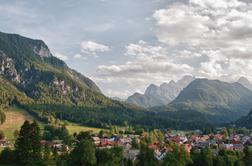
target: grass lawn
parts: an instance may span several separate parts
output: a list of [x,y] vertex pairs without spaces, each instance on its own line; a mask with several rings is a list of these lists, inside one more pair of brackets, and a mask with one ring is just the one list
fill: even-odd
[[82,132],[80,131],[91,131],[95,133],[97,133],[101,130],[103,129],[97,128],[89,127],[77,125],[78,124],[70,124],[66,126],[70,134]]
[[[3,131],[5,135],[8,139],[12,139],[14,138],[13,134],[15,130],[20,130],[20,128],[23,124],[25,120],[27,120],[32,121],[36,119],[30,115],[25,111],[21,109],[15,107],[11,107],[8,111],[5,112],[6,116],[6,121],[1,125],[0,126],[0,131]],[[40,123],[39,124],[43,129],[44,124]]]
[[[5,135],[8,139],[14,139],[14,138],[13,134],[15,130],[20,130],[20,129],[26,119],[30,121],[37,120],[27,112],[26,111],[16,107],[12,107],[5,113],[6,115],[6,121],[1,125],[0,126],[0,131],[3,131]],[[68,122],[68,125],[66,126],[69,131],[70,134],[82,132],[80,131],[91,131],[95,133],[99,133],[98,132],[103,129],[97,128],[84,126],[80,126],[80,125],[74,123]],[[44,123],[38,122],[42,130],[44,130],[43,129],[45,125]]]

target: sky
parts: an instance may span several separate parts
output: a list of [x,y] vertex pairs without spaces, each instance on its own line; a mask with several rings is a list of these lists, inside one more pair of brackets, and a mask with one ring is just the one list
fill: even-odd
[[44,40],[49,47],[53,55],[63,60],[72,68],[91,78],[107,96],[125,98],[136,92],[143,93],[146,87],[153,83],[158,85],[171,80],[177,80],[185,75],[230,81],[234,81],[243,75],[252,81],[252,27],[252,2],[248,0],[7,0],[0,0],[0,31],[8,33],[17,33],[27,37]]

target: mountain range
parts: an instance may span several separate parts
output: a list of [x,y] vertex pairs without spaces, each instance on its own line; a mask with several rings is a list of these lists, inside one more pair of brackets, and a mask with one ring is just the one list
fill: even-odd
[[[198,112],[205,115],[209,117],[209,121],[213,123],[227,123],[235,120],[239,117],[246,115],[252,107],[252,102],[251,104],[252,96],[252,91],[248,89],[239,83],[229,83],[216,80],[201,79],[197,79],[192,82],[185,88],[181,92],[178,97],[166,106],[156,107],[152,108],[153,111],[160,112],[178,112],[183,111]],[[193,119],[195,117],[186,117]]]
[[244,76],[235,83],[229,83],[216,80],[200,79],[196,79],[190,76],[186,76],[177,82],[171,81],[158,86],[154,85],[150,85],[146,90],[144,94],[135,94],[127,99],[127,103],[120,101],[116,98],[111,99],[102,94],[98,86],[90,79],[76,71],[68,67],[65,62],[53,56],[48,47],[43,41],[28,38],[15,34],[0,33],[0,105],[9,106],[14,105],[22,108],[42,121],[48,122],[52,117],[77,123],[91,126],[108,128],[111,125],[117,125],[122,126],[126,124],[139,127],[152,128],[196,129],[223,123],[228,123],[248,114],[252,107],[252,97],[251,84]]
[[127,102],[130,103],[134,104],[147,108],[157,106],[165,105],[169,103],[177,97],[181,91],[182,90],[195,79],[194,77],[187,75],[182,78],[183,79],[176,81],[178,82],[173,81],[173,80],[168,83],[164,83],[159,86],[152,84],[151,85],[147,87],[144,94],[136,93],[131,96],[128,97]]

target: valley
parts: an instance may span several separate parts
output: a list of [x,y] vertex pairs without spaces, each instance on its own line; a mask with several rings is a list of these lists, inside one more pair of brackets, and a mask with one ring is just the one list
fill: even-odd
[[246,0],[59,0],[0,0],[0,145],[0,166],[252,166],[252,14],[252,0]]

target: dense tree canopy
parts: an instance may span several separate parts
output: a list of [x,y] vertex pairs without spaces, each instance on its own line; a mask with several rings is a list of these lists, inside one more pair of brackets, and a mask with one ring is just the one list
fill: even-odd
[[15,144],[15,150],[18,163],[25,165],[41,165],[42,161],[42,148],[40,143],[41,139],[41,135],[39,126],[38,126],[37,122],[30,123],[29,121],[25,121],[22,127],[21,128],[20,132]]

